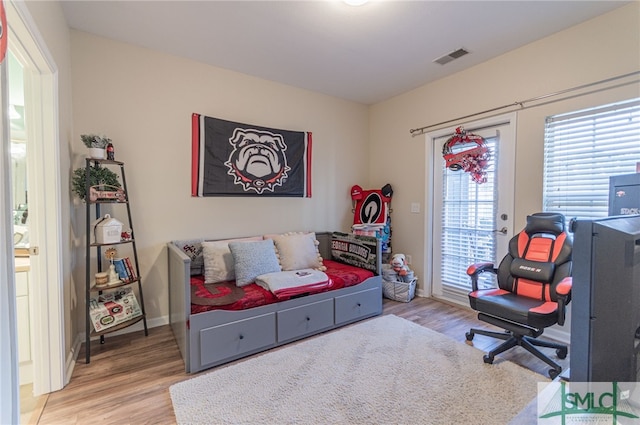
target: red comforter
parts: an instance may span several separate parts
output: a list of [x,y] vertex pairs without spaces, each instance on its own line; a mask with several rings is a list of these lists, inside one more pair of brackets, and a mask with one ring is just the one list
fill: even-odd
[[[237,287],[234,282],[225,282],[210,284],[204,284],[204,276],[191,276],[191,313],[194,314],[216,309],[231,310],[242,310],[282,301],[282,297],[278,298],[271,292],[254,283],[241,287]],[[325,272],[329,278],[329,284],[320,288],[306,292],[302,295],[327,291],[352,286],[360,283],[373,276],[374,272],[330,260],[323,260],[324,265],[328,268]]]

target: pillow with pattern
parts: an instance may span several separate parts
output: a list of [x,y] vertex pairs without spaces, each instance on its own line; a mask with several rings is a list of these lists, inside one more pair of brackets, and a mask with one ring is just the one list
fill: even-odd
[[203,239],[199,238],[200,239],[184,240],[174,241],[174,244],[180,248],[191,260],[190,275],[202,275],[204,272],[204,266],[203,249],[202,245]]

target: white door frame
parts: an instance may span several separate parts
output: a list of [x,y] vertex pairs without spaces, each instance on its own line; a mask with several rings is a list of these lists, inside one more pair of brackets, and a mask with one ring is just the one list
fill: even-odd
[[[430,132],[425,135],[426,149],[426,170],[425,181],[430,182],[425,187],[425,197],[427,205],[427,211],[431,212],[425,216],[425,239],[426,243],[425,270],[429,270],[425,284],[425,296],[434,296],[433,272],[432,268],[434,252],[434,215],[440,213],[435,211],[435,187],[434,168],[435,161],[442,160],[442,157],[434,155],[433,145],[436,139],[453,134],[457,126],[468,126],[470,132],[475,128],[485,128],[509,123],[508,137],[513,141],[508,147],[508,155],[514,159],[503,167],[501,177],[514,183],[515,177],[515,158],[517,123],[517,113],[513,112],[496,116],[464,123]],[[506,241],[512,236],[514,231],[513,226],[513,219],[515,188],[509,193],[504,193],[500,196],[506,196],[506,201],[511,204],[510,216],[507,221],[502,222],[507,228]],[[468,305],[467,295],[459,295],[446,300],[463,305]]]
[[[37,200],[37,207],[29,210],[30,245],[39,247],[39,255],[31,256],[30,267],[30,278],[33,282],[32,313],[34,381],[34,394],[38,395],[62,389],[65,383],[65,356],[63,280],[61,230],[61,202],[58,113],[58,69],[24,2],[5,1],[5,5],[9,30],[9,48],[24,66],[25,102],[28,142],[29,198]],[[15,324],[15,315],[11,318]]]
[[[13,244],[11,214],[14,207],[14,202],[12,194],[11,179],[9,124],[7,111],[8,105],[8,97],[7,58],[6,55],[0,67],[0,101],[2,113],[0,120],[0,174],[3,183],[0,187],[0,206],[2,210],[0,232],[0,338],[3,342],[0,346],[0,423],[19,423],[19,391],[16,312],[15,270],[13,256]],[[6,28],[3,28],[3,37],[6,37]]]

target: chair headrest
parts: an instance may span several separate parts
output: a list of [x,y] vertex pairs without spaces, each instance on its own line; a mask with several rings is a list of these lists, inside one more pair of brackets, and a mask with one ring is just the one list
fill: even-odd
[[565,217],[559,213],[536,213],[531,215],[527,216],[527,223],[524,230],[527,234],[531,235],[539,233],[546,233],[556,235],[558,235],[565,231]]

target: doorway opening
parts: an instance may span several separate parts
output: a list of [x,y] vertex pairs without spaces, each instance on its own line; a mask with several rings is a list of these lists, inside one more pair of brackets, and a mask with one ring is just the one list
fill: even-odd
[[17,334],[17,346],[19,370],[20,423],[30,423],[34,411],[38,410],[37,406],[41,403],[40,397],[34,395],[33,388],[33,349],[35,345],[33,340],[32,317],[33,307],[32,302],[33,292],[32,285],[33,281],[30,277],[29,233],[28,204],[28,137],[25,124],[25,114],[23,66],[9,50],[6,56],[9,93],[9,125],[11,164],[13,221],[13,248],[14,254]]
[[[24,217],[27,231],[13,237],[20,245],[14,249],[13,261],[17,252],[28,255],[28,277],[29,337],[31,361],[32,393],[37,396],[61,389],[65,383],[65,372],[63,302],[60,175],[58,113],[58,91],[57,68],[24,2],[9,2],[4,2],[8,26],[8,50],[16,61],[22,66],[23,106],[20,112],[16,101],[14,108],[24,121],[24,144],[26,171],[24,181],[24,211],[19,212],[19,221]],[[18,345],[28,340],[19,336]],[[11,136],[18,135],[20,131],[12,129]],[[19,385],[18,381],[2,385]],[[4,81],[5,86],[9,86],[9,81]],[[18,347],[14,347],[15,353],[19,351]],[[16,324],[20,327],[20,318]]]

